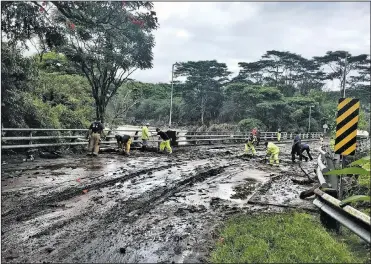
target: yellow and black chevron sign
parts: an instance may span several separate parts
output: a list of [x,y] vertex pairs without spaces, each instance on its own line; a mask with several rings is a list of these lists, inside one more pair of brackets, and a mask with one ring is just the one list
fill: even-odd
[[337,124],[336,129],[335,148],[335,153],[343,155],[354,155],[356,150],[356,141],[357,131],[359,116],[359,112],[360,104],[359,99],[345,98],[340,98],[338,104],[338,110],[336,122]]

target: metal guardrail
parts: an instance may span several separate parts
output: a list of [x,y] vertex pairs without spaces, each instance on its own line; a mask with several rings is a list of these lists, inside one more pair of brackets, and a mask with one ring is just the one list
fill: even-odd
[[[326,189],[337,193],[334,195],[338,196],[341,191],[339,177],[332,175],[322,175],[324,173],[334,169],[333,155],[320,149],[320,154],[318,158],[318,165],[316,171],[317,176],[321,185],[322,186],[314,190],[316,197],[312,204],[316,205],[324,213],[328,215],[335,220],[352,231],[354,233],[367,242],[371,244],[371,220],[369,216],[348,205],[344,207],[340,207],[341,201],[319,189],[322,188],[328,188]],[[361,143],[366,147],[368,143]],[[359,142],[365,141],[363,139]]]
[[[69,146],[84,145],[88,143],[86,136],[88,129],[62,129],[40,128],[2,128],[2,149],[38,148],[43,147]],[[228,131],[217,132],[213,131],[208,132],[188,131],[179,131],[176,138],[178,143],[187,143],[184,145],[196,144],[204,142],[212,142],[219,141],[222,143],[234,143],[246,140],[248,134],[228,132]],[[141,128],[130,128],[122,130],[118,129],[114,130],[105,130],[105,139],[101,143],[101,147],[118,143],[114,140],[109,140],[114,138],[116,134],[129,134],[134,137],[138,137],[138,139],[133,141],[134,143],[141,142]],[[277,140],[277,132],[260,132],[260,136],[261,140]],[[321,133],[319,131],[314,133],[298,134],[304,139],[318,139]],[[281,132],[281,138],[282,144],[286,140],[291,140],[295,135],[291,133]],[[13,132],[23,133],[28,132],[28,136],[6,136],[6,132]],[[54,136],[46,135],[40,135],[40,133],[52,133],[50,132],[67,133],[69,135],[58,135]],[[162,140],[153,139],[148,141],[149,144],[158,145],[156,144]],[[24,141],[29,144],[16,144],[15,141]],[[52,140],[53,142],[39,142],[35,143],[35,141],[43,141],[45,140],[49,141]],[[149,129],[149,133],[155,133],[155,130]],[[132,132],[138,132],[137,136]],[[65,142],[68,140],[72,140],[69,142]],[[56,141],[63,141],[61,142],[55,142]],[[153,137],[157,137],[155,134]]]

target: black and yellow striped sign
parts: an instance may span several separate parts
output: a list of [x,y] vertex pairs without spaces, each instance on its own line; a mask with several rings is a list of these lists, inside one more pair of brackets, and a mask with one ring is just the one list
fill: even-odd
[[348,155],[354,155],[356,150],[356,141],[357,131],[359,116],[359,112],[360,104],[359,99],[345,98],[340,98],[338,105],[338,110],[336,122],[337,124],[336,128],[335,149],[335,154]]

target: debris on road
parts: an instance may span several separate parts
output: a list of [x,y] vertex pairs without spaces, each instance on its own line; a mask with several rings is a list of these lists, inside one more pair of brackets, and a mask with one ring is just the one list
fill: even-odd
[[[281,155],[281,166],[274,168],[243,155],[243,146],[213,146],[213,152],[206,146],[198,146],[196,151],[190,147],[181,151],[174,150],[172,157],[151,152],[133,151],[130,158],[107,152],[93,160],[83,154],[46,161],[41,159],[28,163],[7,164],[3,169],[2,178],[2,262],[114,262],[162,262],[166,261],[183,262],[204,262],[216,238],[212,236],[217,226],[232,215],[245,212],[281,211],[287,208],[307,208],[309,201],[299,199],[300,192],[304,191],[309,187],[294,183],[291,179],[303,174],[297,164],[289,163],[291,153]],[[76,182],[80,183],[83,177],[86,188],[81,197],[81,189],[76,187]],[[265,155],[264,150],[257,148],[258,156]],[[306,163],[307,169],[312,165]],[[260,200],[265,203],[257,204]]]

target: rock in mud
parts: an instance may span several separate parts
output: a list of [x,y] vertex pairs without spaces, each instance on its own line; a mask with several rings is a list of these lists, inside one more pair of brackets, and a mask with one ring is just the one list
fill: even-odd
[[213,197],[210,202],[210,205],[213,206],[218,204],[221,203],[222,199],[221,199],[217,197]]
[[183,208],[178,208],[178,209],[174,214],[174,215],[179,216],[185,216],[186,215],[188,210]]
[[119,250],[121,254],[125,254],[126,252],[126,248],[121,247]]
[[53,249],[55,248],[49,247],[47,247],[45,250],[49,253],[50,253],[55,250]]
[[174,253],[177,255],[179,255],[183,252],[182,251],[180,246],[176,246],[174,249]]

